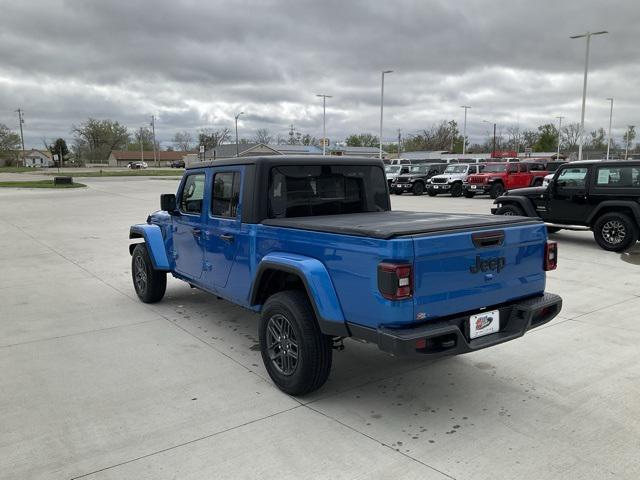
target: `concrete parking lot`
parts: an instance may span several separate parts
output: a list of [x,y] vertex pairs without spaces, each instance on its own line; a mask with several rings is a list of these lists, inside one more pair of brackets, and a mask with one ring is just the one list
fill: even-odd
[[[640,479],[640,249],[622,255],[600,251],[590,233],[562,232],[553,236],[560,244],[560,267],[549,275],[548,290],[564,297],[564,308],[559,318],[519,339],[487,350],[430,363],[390,357],[371,345],[346,341],[346,350],[335,354],[332,375],[323,389],[305,398],[290,398],[271,385],[257,349],[257,316],[171,278],[164,301],[151,306],[139,302],[130,283],[128,225],[143,221],[159,204],[159,194],[175,191],[177,180],[134,178],[83,179],[89,188],[69,190],[0,189],[0,432],[0,479],[356,479]],[[490,199],[393,197],[394,209],[488,213]]]

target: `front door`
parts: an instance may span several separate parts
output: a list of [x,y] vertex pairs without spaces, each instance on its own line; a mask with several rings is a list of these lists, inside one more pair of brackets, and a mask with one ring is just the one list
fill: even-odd
[[561,170],[555,178],[553,183],[549,188],[549,195],[548,210],[551,221],[556,221],[564,223],[568,223],[583,224],[588,216],[588,212],[590,207],[587,201],[587,184],[588,166],[567,166]]
[[240,242],[241,224],[239,206],[239,200],[241,196],[241,179],[242,173],[241,168],[236,167],[235,169],[222,169],[213,171],[212,189],[210,214],[208,215],[205,236],[205,265],[207,272],[205,282],[218,288],[222,289],[226,287]]
[[203,236],[202,230],[204,194],[205,190],[205,172],[187,174],[177,201],[180,214],[173,217],[173,251],[176,272],[192,279],[199,279],[202,273],[204,252],[202,240]]

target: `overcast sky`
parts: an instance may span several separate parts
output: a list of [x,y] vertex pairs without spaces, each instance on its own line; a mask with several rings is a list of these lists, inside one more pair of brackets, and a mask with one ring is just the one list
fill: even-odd
[[353,132],[379,132],[380,70],[395,70],[385,79],[385,140],[394,140],[400,127],[406,135],[444,119],[464,120],[461,105],[470,105],[467,130],[472,142],[483,140],[491,126],[481,121],[497,122],[500,129],[510,126],[533,127],[562,115],[570,122],[579,122],[585,42],[567,37],[587,31],[609,30],[610,34],[592,38],[586,121],[586,128],[607,127],[609,107],[606,97],[614,97],[614,135],[620,138],[627,124],[640,124],[640,2],[636,0],[516,0],[484,1],[460,0],[352,1],[348,0],[242,1],[0,0],[0,122],[17,129],[17,107],[25,109],[25,138],[27,146],[42,146],[41,137],[71,139],[70,128],[88,117],[117,119],[132,129],[148,124],[150,115],[157,115],[157,137],[167,146],[176,131],[187,130],[195,134],[199,127],[233,127],[233,116],[241,110],[240,135],[250,137],[258,127],[286,136],[289,125],[318,137],[322,136],[322,104],[316,93],[334,95],[327,102],[327,132],[332,142]]

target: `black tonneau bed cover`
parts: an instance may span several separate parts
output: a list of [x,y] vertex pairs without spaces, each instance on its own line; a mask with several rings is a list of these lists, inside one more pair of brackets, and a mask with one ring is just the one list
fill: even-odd
[[383,239],[389,239],[400,236],[420,234],[432,234],[450,231],[478,228],[498,228],[509,226],[542,223],[537,219],[514,216],[457,214],[428,212],[391,211],[379,212],[302,217],[265,219],[260,223],[271,226],[334,233]]

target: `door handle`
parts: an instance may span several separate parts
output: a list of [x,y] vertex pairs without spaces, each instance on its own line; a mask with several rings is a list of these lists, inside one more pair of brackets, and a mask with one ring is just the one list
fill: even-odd
[[193,228],[192,231],[192,235],[195,237],[200,237],[201,235],[201,229],[197,228]]
[[230,234],[221,234],[220,237],[223,240],[229,243],[233,242],[234,238],[234,236]]

